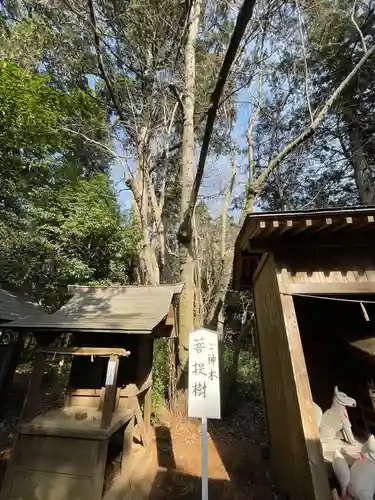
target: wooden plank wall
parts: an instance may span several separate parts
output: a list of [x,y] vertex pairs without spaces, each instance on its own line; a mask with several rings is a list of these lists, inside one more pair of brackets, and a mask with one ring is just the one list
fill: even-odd
[[284,282],[297,283],[350,283],[375,282],[375,251],[365,248],[348,249],[342,248],[316,248],[296,251],[290,250],[287,252],[277,252],[275,256],[278,272]]
[[100,446],[109,444],[107,440],[99,442],[95,440],[52,437],[19,434],[19,438],[15,445],[2,487],[0,495],[1,500],[13,499],[26,500],[59,500],[68,499],[83,500],[87,499],[98,500],[102,498],[102,493],[104,470],[100,469],[100,458],[106,458],[106,449],[101,453]]
[[[271,450],[271,462],[279,486],[294,500],[327,500],[331,498],[316,424],[305,411],[301,411],[300,406],[306,399],[311,406],[312,401],[304,358],[293,309],[290,303],[283,304],[289,311],[286,320],[284,319],[282,299],[279,292],[274,258],[270,254],[260,271],[254,284],[254,296],[259,340],[259,344]],[[311,417],[315,417],[313,411]]]

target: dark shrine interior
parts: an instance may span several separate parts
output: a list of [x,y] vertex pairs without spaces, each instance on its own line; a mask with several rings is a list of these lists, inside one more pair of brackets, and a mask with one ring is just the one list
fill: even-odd
[[[130,351],[129,357],[120,360],[118,375],[118,387],[124,387],[128,384],[137,382],[139,351],[141,347],[139,340],[139,336],[122,334],[85,333],[79,332],[74,335],[71,343],[75,346],[96,347],[120,347]],[[74,388],[91,389],[99,389],[104,386],[108,362],[108,358],[102,357],[95,357],[92,359],[89,357],[78,357],[73,360],[71,374],[69,383],[69,387]]]
[[[294,302],[301,338],[313,399],[324,411],[330,407],[335,386],[357,401],[357,407],[348,409],[354,432],[360,435],[365,435],[369,432],[375,433],[375,391],[373,400],[371,396],[371,381],[375,381],[375,295],[354,295],[326,296],[326,298],[294,296]],[[359,340],[373,338],[373,355],[349,344]],[[330,300],[335,298],[344,300]]]

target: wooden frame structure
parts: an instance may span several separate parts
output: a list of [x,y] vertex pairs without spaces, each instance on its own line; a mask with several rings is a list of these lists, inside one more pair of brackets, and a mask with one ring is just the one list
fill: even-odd
[[253,294],[258,334],[258,343],[265,399],[272,468],[280,486],[290,499],[329,500],[331,496],[314,411],[310,385],[294,302],[295,295],[338,295],[375,294],[375,207],[284,213],[259,213],[248,216],[236,242],[234,270],[234,284],[237,289],[251,289]]
[[[3,288],[0,285],[0,331],[6,329],[6,324],[11,321],[27,318],[31,318],[37,315],[42,316],[47,314],[40,306],[30,301],[24,296]],[[2,404],[0,407],[0,417],[4,409],[6,397],[14,376],[17,365],[23,349],[24,341],[22,335],[15,335],[19,338],[14,338],[11,342],[4,344],[0,344],[0,397]]]
[[[175,298],[180,293],[182,286],[170,286],[129,288],[99,289],[92,288],[76,289],[73,297],[61,310],[40,322],[33,320],[32,329],[41,348],[35,358],[34,368],[12,451],[0,495],[1,500],[13,498],[44,500],[92,499],[97,500],[115,498],[116,483],[103,495],[106,465],[111,446],[121,450],[121,472],[118,481],[130,473],[134,466],[148,450],[151,410],[152,366],[153,340],[155,336],[171,336],[175,330],[174,315]],[[46,369],[49,361],[62,366],[67,359],[72,360],[64,400],[51,408],[40,403],[43,397],[43,384],[49,373]],[[133,438],[135,426],[137,426],[143,446],[134,457]],[[61,333],[73,332],[68,347],[60,347],[58,339]],[[12,322],[7,326],[19,329],[31,327],[28,322]],[[132,313],[139,306],[139,298],[144,302],[137,315]],[[51,394],[59,394],[52,385]],[[154,301],[156,294],[160,300]],[[142,334],[134,335],[139,330]]]

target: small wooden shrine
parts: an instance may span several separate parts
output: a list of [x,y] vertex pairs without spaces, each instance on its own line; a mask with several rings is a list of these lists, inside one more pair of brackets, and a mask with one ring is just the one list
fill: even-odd
[[[110,488],[103,489],[110,456],[116,456],[121,468],[121,475],[128,472],[134,457],[133,439],[134,427],[138,428],[144,451],[148,448],[151,405],[153,339],[157,336],[171,337],[176,334],[176,302],[182,289],[180,284],[144,287],[74,287],[74,295],[60,310],[46,318],[11,322],[7,326],[15,329],[32,331],[40,347],[36,359],[12,452],[0,494],[0,499],[47,500],[90,499],[95,500],[115,498]],[[61,383],[65,380],[66,384],[62,392]]]
[[[11,291],[10,287],[0,283],[0,333],[6,328],[6,324],[11,321],[18,320],[30,319],[38,315],[39,318],[43,316],[47,317],[47,313],[38,305],[33,302],[19,292]],[[7,393],[9,389],[23,348],[24,340],[20,334],[16,333],[9,336],[1,336],[0,343],[0,417],[6,404]]]
[[258,346],[264,392],[271,464],[279,486],[293,500],[328,500],[332,498],[329,485],[329,469],[332,450],[326,450],[321,444],[313,401],[325,410],[330,407],[334,385],[357,400],[357,409],[348,409],[355,436],[359,440],[375,427],[375,417],[371,379],[375,380],[375,207],[281,213],[255,213],[247,217],[236,242],[234,272],[234,284],[237,289],[252,289],[258,334]]

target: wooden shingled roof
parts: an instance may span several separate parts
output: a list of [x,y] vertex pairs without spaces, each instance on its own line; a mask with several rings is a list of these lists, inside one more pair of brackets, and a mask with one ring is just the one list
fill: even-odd
[[282,237],[283,242],[285,240],[291,241],[312,236],[321,239],[329,237],[335,233],[335,237],[339,236],[342,237],[363,234],[367,234],[375,235],[375,207],[359,207],[357,208],[333,209],[287,212],[272,213],[270,212],[264,213],[260,212],[251,214],[246,218],[237,240],[236,245],[242,248],[246,246],[256,248],[255,240],[275,240]]
[[369,207],[357,207],[288,212],[259,212],[248,215],[245,220],[237,239],[235,247],[234,276],[234,285],[238,286],[240,268],[246,269],[247,278],[252,275],[262,254],[280,249],[294,251],[303,251],[303,248],[318,246],[331,246],[335,247],[372,245],[375,249],[375,206]]
[[25,297],[14,293],[4,289],[0,288],[0,322],[16,320],[28,320],[29,318],[40,317],[48,317],[47,313],[42,308]]
[[34,331],[65,331],[70,332],[77,331],[115,333],[133,333],[148,334],[168,316],[174,296],[181,293],[183,285],[178,285],[99,287],[73,287],[74,295],[61,309],[47,317],[37,318],[33,321],[13,321],[6,326],[16,329],[26,329]]

